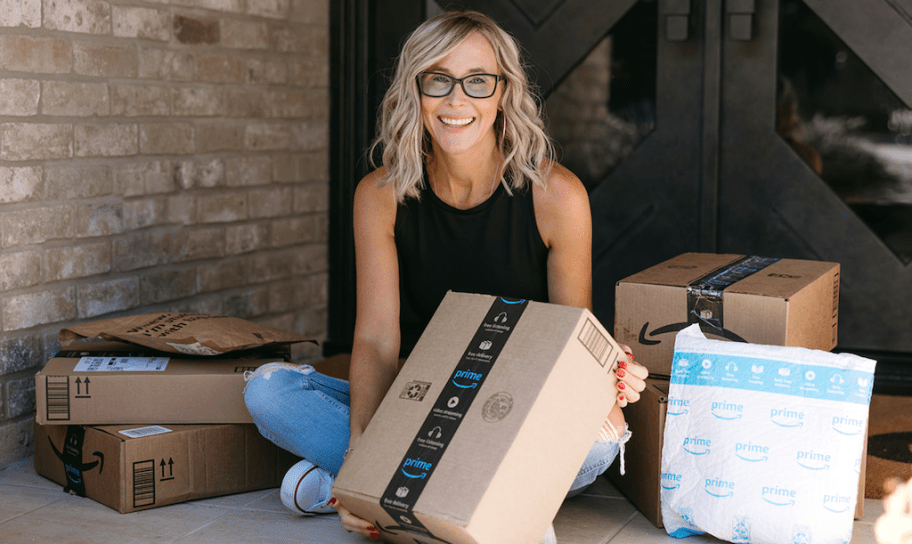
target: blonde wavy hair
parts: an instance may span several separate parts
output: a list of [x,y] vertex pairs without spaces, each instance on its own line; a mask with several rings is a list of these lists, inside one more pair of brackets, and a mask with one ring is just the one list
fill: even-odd
[[376,169],[376,151],[382,148],[382,163],[386,169],[381,184],[393,183],[399,203],[410,197],[418,197],[423,186],[425,161],[432,153],[430,137],[424,127],[421,112],[420,95],[416,80],[417,76],[445,57],[472,33],[477,32],[487,38],[494,50],[498,65],[505,79],[502,100],[502,110],[495,121],[494,129],[503,164],[498,176],[509,194],[514,189],[524,189],[530,182],[545,188],[553,155],[553,144],[546,134],[539,107],[534,98],[516,40],[485,15],[472,11],[447,11],[426,21],[409,36],[398,59],[392,83],[383,100],[377,126],[377,136],[367,152],[371,163]]

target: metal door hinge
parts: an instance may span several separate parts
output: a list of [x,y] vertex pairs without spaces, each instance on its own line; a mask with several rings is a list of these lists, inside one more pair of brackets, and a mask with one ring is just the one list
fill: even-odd
[[667,0],[666,4],[665,19],[665,33],[667,41],[686,41],[689,36],[689,32],[691,9],[691,0]]
[[756,11],[756,0],[726,0],[726,11],[730,39],[737,41],[749,41],[753,39],[753,35],[754,15]]

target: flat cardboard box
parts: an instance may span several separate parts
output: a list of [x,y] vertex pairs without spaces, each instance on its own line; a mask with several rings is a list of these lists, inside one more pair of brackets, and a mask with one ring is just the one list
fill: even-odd
[[350,510],[375,524],[385,541],[400,543],[439,543],[462,544],[488,542],[502,544],[539,542],[549,527],[614,402],[616,361],[624,353],[588,310],[529,301],[518,305],[493,296],[450,293],[446,296],[335,480],[334,495]]
[[[608,477],[623,494],[657,527],[663,527],[660,498],[661,486],[661,472],[664,429],[668,405],[669,380],[649,377],[646,381],[646,386],[639,401],[628,405],[624,410],[626,420],[630,427],[632,435],[626,446],[625,465],[625,476],[620,476],[619,463],[614,463],[606,473]],[[855,513],[855,520],[864,518],[864,490],[866,462],[867,439],[865,439],[865,450],[862,455],[858,492]]]
[[653,376],[670,376],[675,333],[689,325],[698,322],[708,338],[773,345],[794,346],[828,351],[836,346],[837,338],[840,268],[838,263],[790,259],[768,259],[729,254],[686,253],[618,281],[616,288],[615,339],[631,347],[638,362],[647,367]]
[[37,473],[63,486],[70,492],[93,499],[122,513],[137,511],[190,500],[276,487],[280,486],[285,473],[298,459],[262,437],[254,425],[167,425],[149,426],[119,425],[115,426],[49,425],[35,424],[35,468]]
[[36,376],[36,416],[39,424],[174,424],[253,423],[243,399],[244,373],[267,363],[283,360],[281,355],[251,353],[241,356],[208,358],[180,356],[115,342],[89,342],[76,344],[54,356]]

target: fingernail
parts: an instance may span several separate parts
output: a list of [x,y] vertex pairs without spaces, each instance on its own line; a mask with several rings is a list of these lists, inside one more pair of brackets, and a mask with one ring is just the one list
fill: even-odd
[[623,369],[626,369],[628,365],[627,362],[621,360],[619,361],[618,362],[618,366]]
[[618,398],[619,401],[624,401],[625,399],[624,395],[619,395]]
[[379,537],[379,532],[373,532],[370,534],[370,538],[375,539]]
[[329,506],[334,506],[336,503],[337,502],[335,498],[331,498],[329,502],[328,503]]
[[618,389],[622,389],[621,390],[625,389],[626,385],[622,382],[621,382],[617,384]]
[[377,529],[375,527],[371,526],[370,526],[366,528],[370,532],[377,532]]
[[623,378],[626,374],[624,370],[622,369],[621,369],[617,371],[616,374],[618,378]]

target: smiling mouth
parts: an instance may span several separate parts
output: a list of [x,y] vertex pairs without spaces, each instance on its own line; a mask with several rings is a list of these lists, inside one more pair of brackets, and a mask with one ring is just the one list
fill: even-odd
[[476,119],[474,117],[460,118],[458,119],[456,118],[438,117],[439,120],[446,125],[452,127],[462,127],[468,125]]

